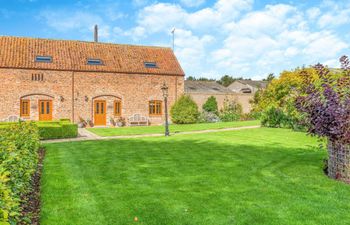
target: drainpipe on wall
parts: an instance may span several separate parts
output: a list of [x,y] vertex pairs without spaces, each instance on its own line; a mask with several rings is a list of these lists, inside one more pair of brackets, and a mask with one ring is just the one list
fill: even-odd
[[178,78],[176,75],[175,80],[175,101],[177,101],[177,96],[178,98],[177,94],[178,90],[177,91],[178,87]]
[[74,70],[72,73],[72,123],[76,122],[75,121],[75,117],[74,113],[75,115],[75,109],[74,111],[75,107],[75,105],[74,101],[75,103],[74,94]]

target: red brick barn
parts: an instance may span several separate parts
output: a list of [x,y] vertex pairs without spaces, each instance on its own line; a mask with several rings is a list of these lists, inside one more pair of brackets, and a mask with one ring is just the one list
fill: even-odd
[[169,88],[169,96],[168,100],[170,107],[180,94],[184,93],[184,73],[171,48],[126,45],[92,42],[58,40],[12,37],[2,36],[0,40],[0,78],[1,82],[0,95],[0,120],[5,120],[12,116],[20,117],[26,120],[55,120],[67,118],[74,122],[79,122],[80,118],[93,121],[95,125],[109,125],[110,118],[122,117],[127,118],[135,114],[141,114],[149,119],[150,124],[162,124],[164,117],[164,107],[161,86],[165,82]]

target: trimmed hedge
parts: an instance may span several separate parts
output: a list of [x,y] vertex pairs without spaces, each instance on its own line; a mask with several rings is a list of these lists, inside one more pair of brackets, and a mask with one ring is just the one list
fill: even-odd
[[40,145],[37,125],[33,123],[19,122],[21,123],[9,124],[0,130],[0,224],[4,225],[15,224],[29,219],[24,217],[23,219],[21,205],[26,203],[20,198],[29,193],[32,187],[31,182],[32,177],[36,170],[39,156],[38,155],[38,150]]
[[[78,136],[78,128],[77,124],[73,124],[67,119],[63,119],[65,120],[55,121],[42,121],[32,122],[37,125],[39,133],[40,139],[44,140],[51,139],[73,138]],[[12,124],[17,124],[18,122],[6,122],[4,123],[0,123],[0,129],[5,128],[11,125]]]
[[52,122],[38,123],[39,133],[41,139],[53,139],[68,138],[72,138],[77,137],[78,133],[78,128],[77,124],[73,124],[65,121],[61,122]]

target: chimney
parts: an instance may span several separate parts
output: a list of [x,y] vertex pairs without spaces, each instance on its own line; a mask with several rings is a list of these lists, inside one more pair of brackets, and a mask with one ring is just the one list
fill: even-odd
[[94,28],[94,42],[98,42],[98,25],[95,25]]

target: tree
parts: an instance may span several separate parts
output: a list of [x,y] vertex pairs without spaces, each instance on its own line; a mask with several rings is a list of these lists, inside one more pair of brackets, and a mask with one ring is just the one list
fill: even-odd
[[196,123],[198,119],[199,114],[198,107],[197,105],[189,95],[182,95],[175,103],[172,107],[170,111],[170,114],[173,122],[177,124],[187,124]]
[[297,98],[296,105],[299,111],[305,115],[309,133],[318,137],[327,139],[328,143],[328,175],[330,178],[337,179],[350,183],[350,88],[350,62],[348,57],[344,56],[340,59],[343,73],[334,75],[329,70],[329,69],[318,63],[315,68],[320,78],[320,82],[316,83],[312,82],[309,76],[307,76],[303,70],[300,74],[302,75],[304,83],[308,84],[304,90],[305,94],[302,94]]
[[244,79],[241,77],[235,78],[231,76],[227,75],[225,75],[221,77],[217,82],[222,85],[226,87],[227,87],[234,82],[234,81]]
[[195,77],[191,76],[189,76],[189,78],[188,76],[186,80],[195,81],[197,79]]
[[263,81],[267,81],[269,84],[274,78],[275,80],[275,77],[273,73],[270,73],[265,80],[264,78]]
[[217,114],[218,112],[218,106],[216,98],[214,96],[210,96],[212,97],[209,97],[205,103],[203,104],[202,108],[207,112],[213,112],[211,113]]
[[203,77],[200,77],[196,80],[201,81],[215,81],[215,79]]
[[[279,78],[273,79],[269,84],[265,90],[260,90],[255,93],[254,97],[251,102],[254,113],[262,114],[266,114],[265,116],[266,120],[265,124],[274,124],[278,127],[285,127],[292,128],[297,130],[304,129],[303,115],[299,112],[295,106],[295,102],[297,97],[308,84],[303,81],[303,75],[299,73],[304,70],[305,76],[310,77],[310,82],[318,82],[319,79],[315,69],[313,68],[298,68],[291,71],[284,71],[280,74]],[[284,114],[283,120],[276,120],[281,122],[281,124],[277,124],[276,125],[276,121],[267,121],[274,117],[270,116],[272,112],[272,108],[279,112]]]
[[217,81],[218,83],[226,87],[227,87],[236,80],[234,79],[236,78],[232,78],[234,77],[227,75],[225,75],[221,77],[220,80]]

